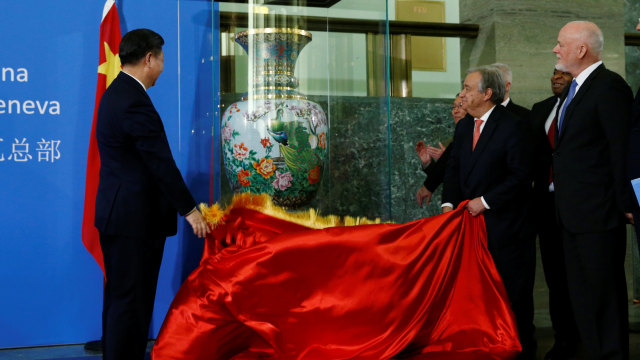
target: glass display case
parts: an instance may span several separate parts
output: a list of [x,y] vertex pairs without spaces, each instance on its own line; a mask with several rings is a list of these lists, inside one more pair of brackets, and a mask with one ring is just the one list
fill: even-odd
[[[250,0],[214,2],[214,28],[219,31],[219,56],[214,58],[219,72],[215,73],[216,98],[219,153],[219,182],[213,190],[224,204],[237,192],[268,192],[277,204],[293,209],[315,208],[323,214],[362,216],[390,221],[404,222],[439,212],[439,207],[433,205],[425,209],[417,207],[415,194],[424,179],[415,149],[418,139],[430,143],[444,142],[452,133],[449,113],[452,96],[445,99],[422,98],[407,96],[407,77],[410,85],[411,73],[410,61],[393,63],[393,59],[409,57],[401,39],[392,41],[396,35],[390,36],[388,0]],[[437,202],[438,193],[431,203]]]

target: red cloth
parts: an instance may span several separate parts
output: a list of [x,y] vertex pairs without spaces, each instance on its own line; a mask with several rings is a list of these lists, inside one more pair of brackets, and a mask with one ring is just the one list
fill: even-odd
[[[100,160],[95,132],[95,128],[99,103],[102,96],[112,79],[108,79],[105,68],[119,66],[119,60],[107,55],[106,46],[114,55],[118,54],[121,37],[119,18],[114,0],[107,0],[104,7],[102,20],[100,26],[99,65],[95,103],[88,150],[86,174],[84,206],[82,228],[82,241],[85,247],[92,255],[104,273],[104,264],[102,251],[100,246],[98,229],[94,226],[95,214],[95,204],[99,180]],[[107,63],[114,60],[117,65]]]
[[[201,264],[184,283],[173,301],[152,352],[153,360],[181,359],[316,359],[320,360],[341,359],[512,359],[520,350],[516,327],[503,285],[486,246],[486,233],[483,217],[471,217],[461,204],[457,211],[404,224],[383,224],[313,230],[245,208],[233,209],[208,239]],[[233,245],[215,253],[223,243]]]

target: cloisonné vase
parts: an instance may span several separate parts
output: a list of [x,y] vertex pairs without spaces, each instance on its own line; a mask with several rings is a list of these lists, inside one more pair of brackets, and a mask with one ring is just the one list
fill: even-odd
[[252,86],[242,99],[227,108],[221,121],[221,136],[226,175],[234,192],[269,193],[277,205],[292,208],[302,207],[312,200],[319,187],[327,151],[328,126],[325,114],[321,107],[296,91],[299,83],[294,76],[295,64],[300,52],[312,39],[311,33],[303,30],[286,28],[262,28],[236,33],[236,40],[249,55]]

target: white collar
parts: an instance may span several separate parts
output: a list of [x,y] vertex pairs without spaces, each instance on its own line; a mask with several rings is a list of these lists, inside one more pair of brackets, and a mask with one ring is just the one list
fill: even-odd
[[130,74],[123,70],[121,70],[123,73],[131,77],[137,81],[142,87],[145,91],[147,90],[143,83],[138,79],[134,76]]
[[575,80],[577,84],[577,87],[580,87],[592,72],[599,66],[604,62],[600,61],[599,61],[595,63],[584,69],[579,75],[575,77]]
[[495,104],[494,106],[479,118],[476,118],[482,120],[486,122],[488,119],[490,115],[495,108]]

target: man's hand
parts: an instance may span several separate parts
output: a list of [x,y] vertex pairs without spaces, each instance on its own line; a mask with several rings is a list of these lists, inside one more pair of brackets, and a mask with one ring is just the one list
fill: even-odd
[[431,161],[431,157],[428,152],[427,150],[427,146],[422,141],[418,141],[416,145],[416,151],[422,163],[423,168],[429,165]]
[[440,141],[439,145],[439,149],[438,147],[434,147],[430,145],[427,148],[427,152],[430,157],[436,160],[439,160],[442,155],[442,154],[446,149],[446,148]]
[[466,207],[470,214],[475,217],[479,215],[485,211],[486,209],[480,197],[471,200],[467,203]]
[[626,217],[630,224],[634,224],[634,218],[632,213],[625,213],[625,217]]
[[449,206],[446,206],[442,207],[442,212],[443,214],[449,212],[453,210],[453,208]]
[[208,226],[201,213],[196,209],[184,217],[189,223],[192,226],[194,234],[200,238],[205,237],[210,231]]
[[424,185],[422,185],[417,192],[416,196],[419,206],[422,208],[423,203],[426,197],[426,205],[429,205],[431,200],[432,194]]

